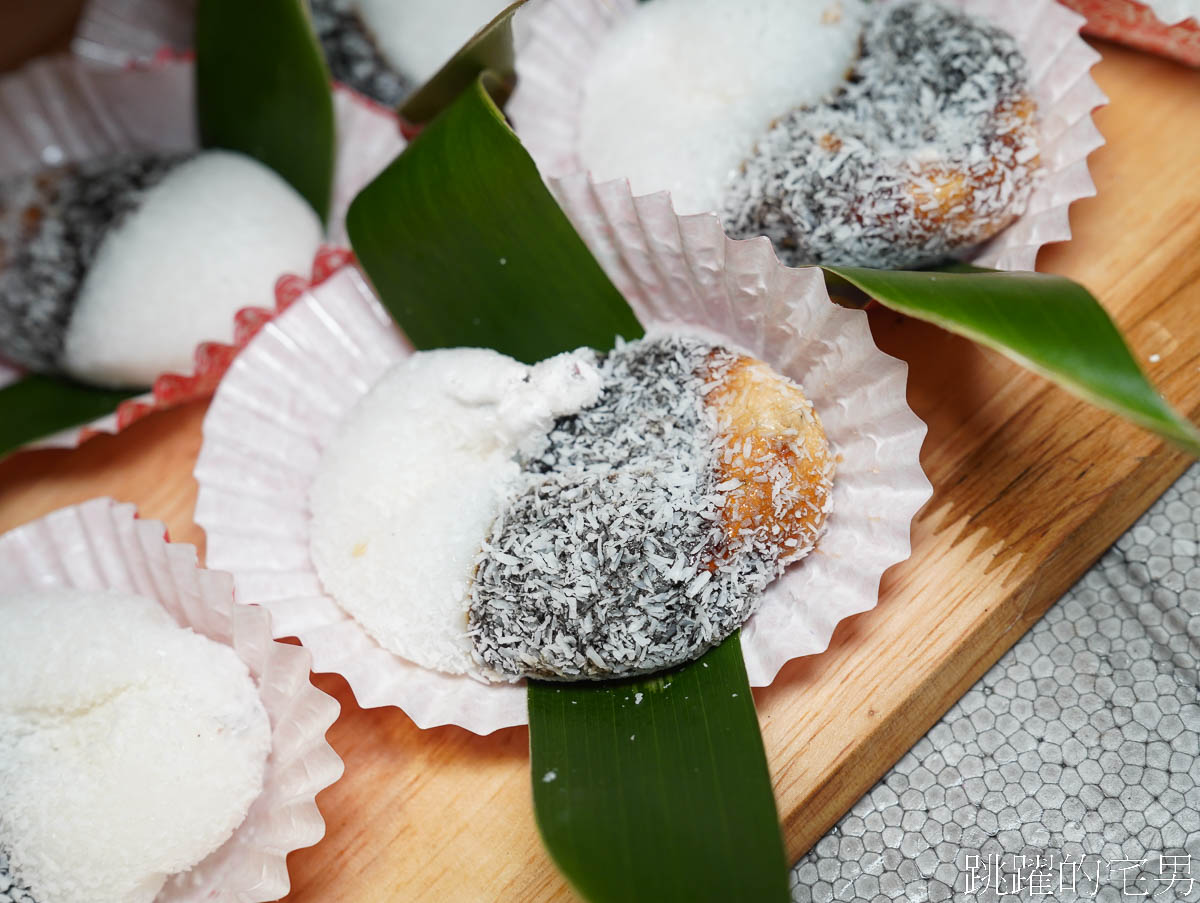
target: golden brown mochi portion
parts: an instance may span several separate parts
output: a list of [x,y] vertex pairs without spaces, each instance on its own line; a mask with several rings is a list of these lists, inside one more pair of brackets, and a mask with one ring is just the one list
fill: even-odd
[[1024,180],[1040,166],[1040,156],[1021,157],[1020,153],[1025,146],[1036,147],[1036,103],[1030,96],[1023,96],[997,106],[996,119],[1010,124],[1007,131],[997,136],[996,141],[1006,149],[1006,153],[992,157],[989,165],[951,168],[941,163],[915,164],[916,179],[908,184],[908,193],[912,200],[912,214],[926,230],[940,229],[949,234],[972,234],[977,242],[994,237],[1019,217],[1021,209],[986,202],[985,198],[999,192],[1005,180]]
[[729,491],[722,512],[727,548],[719,551],[711,567],[749,540],[774,546],[781,565],[798,558],[810,551],[821,533],[830,507],[835,464],[822,424],[800,387],[758,359],[740,354],[722,361],[713,356],[709,359],[717,385],[704,400],[717,419],[718,438],[717,483],[727,485],[736,480],[738,485]]

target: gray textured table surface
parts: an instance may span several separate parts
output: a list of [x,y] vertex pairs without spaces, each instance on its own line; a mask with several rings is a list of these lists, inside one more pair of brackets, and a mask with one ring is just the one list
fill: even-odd
[[1200,467],[1195,464],[1087,573],[792,870],[795,903],[914,901],[1101,900],[1200,901]]

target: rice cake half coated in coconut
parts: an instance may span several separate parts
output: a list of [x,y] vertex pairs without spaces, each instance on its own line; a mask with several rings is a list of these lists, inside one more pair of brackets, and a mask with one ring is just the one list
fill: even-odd
[[521,459],[522,474],[503,503],[479,561],[471,591],[471,635],[478,658],[494,675],[506,678],[599,679],[654,672],[687,662],[724,640],[755,611],[764,587],[815,546],[831,506],[834,463],[817,416],[799,388],[754,359],[696,338],[676,334],[621,345],[602,361],[603,390],[597,403],[558,421],[543,452]]
[[507,484],[519,474],[518,454],[535,452],[556,417],[573,412],[595,399],[600,387],[591,352],[565,354],[530,367],[491,350],[460,348],[416,353],[396,365],[349,413],[324,451],[310,493],[312,558],[325,591],[384,648],[418,665],[453,674],[477,672],[467,631],[468,592],[478,552],[497,513]]

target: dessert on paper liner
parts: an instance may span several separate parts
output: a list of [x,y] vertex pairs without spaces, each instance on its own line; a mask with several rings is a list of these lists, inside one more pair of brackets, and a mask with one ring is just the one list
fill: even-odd
[[[507,0],[458,0],[450,5],[441,0],[407,0],[403,4],[385,0],[307,0],[306,5],[314,33],[334,79],[387,107],[395,108],[435,74],[478,30],[509,6]],[[120,66],[147,62],[164,53],[186,51],[193,46],[196,11],[195,0],[89,0],[82,10],[71,47],[75,54],[101,64]],[[515,35],[520,46],[524,11],[515,18]],[[529,0],[525,11],[540,1]]]
[[[665,195],[640,197],[589,190],[592,248],[650,334],[689,334],[757,358],[800,386],[819,419],[836,465],[828,522],[814,550],[767,587],[740,636],[752,685],[767,686],[788,659],[824,651],[839,620],[875,606],[881,573],[910,554],[910,521],[932,492],[918,459],[926,428],[906,404],[907,366],[875,348],[864,311],[844,309],[830,302],[819,270],[787,268],[780,264],[767,240],[735,241],[726,237],[714,215],[677,217]],[[452,723],[482,734],[527,721],[522,684],[486,681],[477,673],[444,674],[390,652],[331,596],[315,564],[312,492],[326,450],[341,438],[348,416],[395,365],[411,358],[412,350],[357,270],[345,270],[304,295],[284,315],[266,326],[232,365],[210,406],[195,472],[199,488],[195,520],[206,530],[208,562],[233,574],[237,601],[262,604],[272,612],[276,636],[297,636],[313,654],[315,671],[342,673],[362,706],[399,706],[422,728]]]
[[[288,893],[287,853],[319,842],[326,829],[315,796],[343,776],[343,763],[324,737],[340,711],[336,701],[310,684],[310,655],[305,649],[273,641],[269,613],[261,607],[235,604],[229,574],[198,567],[193,546],[168,542],[162,523],[138,518],[133,506],[102,498],[61,509],[0,536],[0,569],[7,575],[6,604],[18,604],[21,593],[41,602],[42,614],[71,617],[94,602],[115,613],[134,605],[136,627],[149,627],[173,654],[157,665],[151,648],[149,662],[123,677],[118,673],[127,665],[104,651],[57,649],[52,657],[80,662],[73,677],[52,688],[26,690],[53,703],[56,694],[101,694],[94,706],[119,706],[100,723],[101,730],[122,732],[122,756],[137,756],[129,726],[141,718],[129,697],[148,694],[152,706],[158,692],[166,692],[165,676],[200,645],[214,650],[241,672],[264,732],[270,748],[258,765],[262,784],[230,836],[189,869],[167,877],[156,895],[152,892],[164,874],[151,875],[145,889],[159,903],[188,903],[203,900],[267,901]],[[226,724],[206,744],[230,744],[221,735],[253,733],[233,698],[213,700],[218,724]],[[119,758],[91,756],[89,766],[103,778],[120,779]],[[111,678],[120,681],[138,680],[115,697],[88,683]],[[72,805],[96,806],[90,791],[74,799]],[[86,721],[87,712],[67,712],[59,720]],[[55,754],[71,755],[61,740],[54,745]],[[154,858],[154,850],[134,851],[131,856]],[[146,674],[159,675],[157,682],[145,687]],[[193,779],[191,773],[177,776],[183,784]],[[205,779],[198,789],[220,783]],[[136,649],[130,659],[147,659]],[[58,871],[45,880],[62,881]],[[131,880],[116,871],[113,880]],[[169,771],[171,761],[158,763]]]
[[[333,89],[338,148],[328,229],[324,230],[300,197],[267,168],[240,155],[209,151],[199,154],[193,105],[194,67],[191,61],[164,57],[150,65],[116,70],[61,56],[38,60],[0,80],[0,186],[17,199],[10,220],[0,216],[0,239],[29,240],[29,228],[48,221],[55,230],[53,212],[74,218],[65,238],[44,228],[12,258],[23,261],[29,275],[10,269],[13,301],[10,321],[34,324],[0,336],[1,386],[30,370],[69,375],[89,384],[151,389],[122,403],[112,415],[34,442],[34,446],[75,446],[96,432],[117,432],[147,413],[209,395],[231,360],[259,328],[301,292],[352,262],[343,218],[351,201],[405,146],[395,114],[343,87]],[[245,189],[233,192],[228,202],[240,205],[236,217],[222,231],[237,232],[237,222],[253,216],[255,204],[288,222],[277,231],[290,237],[275,243],[237,244],[218,253],[256,286],[253,297],[232,296],[226,310],[191,317],[187,276],[165,273],[156,241],[209,239],[180,219],[184,210],[205,204],[209,217],[221,215],[221,192],[212,181]],[[170,352],[163,352],[164,331],[136,325],[149,322],[146,308],[184,304],[171,318],[181,323]],[[131,299],[127,280],[153,272],[157,284],[178,285]],[[36,285],[55,284],[40,274],[79,271],[76,283],[38,298]],[[75,226],[89,210],[99,210],[94,223]],[[193,337],[189,319],[211,326]],[[105,174],[106,161],[134,161],[114,164],[115,174]]]
[[[937,6],[952,14],[964,13],[985,27],[995,26],[1009,34],[1026,63],[1028,93],[1036,107],[1028,155],[1037,154],[1036,167],[1024,206],[1006,211],[1013,221],[989,239],[951,254],[976,265],[1007,270],[1034,270],[1038,250],[1047,243],[1070,239],[1069,204],[1096,192],[1087,165],[1087,156],[1105,142],[1092,121],[1092,111],[1107,101],[1089,72],[1100,56],[1078,36],[1083,18],[1052,0],[1013,4],[997,0],[946,0]],[[624,126],[611,103],[599,108],[585,133],[584,112],[588,81],[598,60],[606,59],[610,78],[621,81],[625,69],[606,43],[631,16],[646,16],[650,7],[631,0],[547,0],[525,20],[529,38],[517,59],[518,84],[506,108],[516,131],[576,225],[589,211],[574,204],[579,193],[564,190],[558,180],[589,172],[581,149],[586,138],[593,148],[609,122],[616,136]],[[735,124],[748,133],[743,150],[722,162],[731,172],[748,167],[767,137],[792,110],[821,109],[830,90],[845,83],[844,73],[856,60],[859,24],[872,9],[878,16],[903,4],[902,0],[868,6],[860,3],[811,1],[813,21],[804,33],[815,62],[787,64],[811,66],[815,94],[775,109],[764,106],[761,124]],[[959,184],[934,164],[932,194],[946,201],[941,210],[948,222],[960,220]],[[594,181],[633,181],[636,195],[670,188],[611,168],[615,156],[604,154],[605,170]],[[693,52],[687,69],[670,73],[674,89],[686,98],[690,84],[714,79],[696,70]],[[625,53],[636,47],[638,60],[648,57],[649,23],[645,29],[621,32]],[[730,96],[711,85],[709,94],[696,100],[699,115],[713,116],[712,107],[726,109]],[[1012,186],[989,169],[974,190],[976,199],[993,189],[1007,195]],[[842,135],[829,134],[829,154],[817,168],[841,168]],[[677,200],[676,207],[684,212],[719,211],[720,201],[710,189],[695,195],[707,203],[693,210]],[[779,168],[769,159],[741,182],[759,180]],[[804,261],[894,267],[890,264],[850,259]],[[702,23],[695,28],[699,38],[720,43],[725,35],[708,33]],[[918,169],[928,163],[926,148],[912,157]],[[750,30],[734,16],[726,30]],[[727,230],[736,235],[729,210],[725,212]],[[661,34],[661,54],[674,46]],[[721,120],[712,122],[708,132],[722,132]],[[661,117],[672,124],[686,113]],[[752,93],[758,79],[739,87]],[[1024,117],[1028,113],[1019,99],[1014,105]],[[798,8],[785,5],[789,15],[801,15]],[[609,86],[608,101],[620,96]],[[811,35],[828,29],[828,39]],[[724,179],[724,171],[716,171],[711,178]],[[913,190],[929,189],[919,180]],[[799,132],[809,128],[800,119]]]

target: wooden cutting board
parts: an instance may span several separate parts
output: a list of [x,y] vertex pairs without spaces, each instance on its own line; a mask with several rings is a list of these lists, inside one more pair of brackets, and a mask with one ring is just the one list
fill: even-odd
[[[909,402],[931,426],[922,459],[937,492],[914,525],[914,557],[885,576],[878,608],[840,624],[828,653],[793,662],[756,698],[790,857],[802,855],[1084,571],[1184,469],[1188,461],[1153,437],[1085,404],[995,355],[924,324],[877,309],[870,316],[878,344],[911,363]],[[346,777],[318,797],[329,827],[323,843],[291,855],[292,903],[569,900],[572,896],[542,850],[531,813],[526,729],[510,729],[482,738],[452,726],[420,732],[399,709],[361,710],[340,678],[326,674],[314,680],[344,707],[329,737],[346,762]],[[1200,72],[1114,46],[1099,45],[1105,57],[1095,76],[1112,101],[1095,119],[1109,143],[1090,159],[1100,195],[1072,209],[1073,242],[1043,252],[1039,268],[1081,280],[1097,294],[1129,336],[1136,354],[1172,402],[1195,419],[1200,407]],[[0,531],[96,494],[136,502],[144,516],[166,520],[173,538],[203,546],[204,536],[191,520],[196,487],[191,477],[204,408],[196,405],[146,419],[118,437],[102,437],[75,451],[25,453],[0,464]]]

